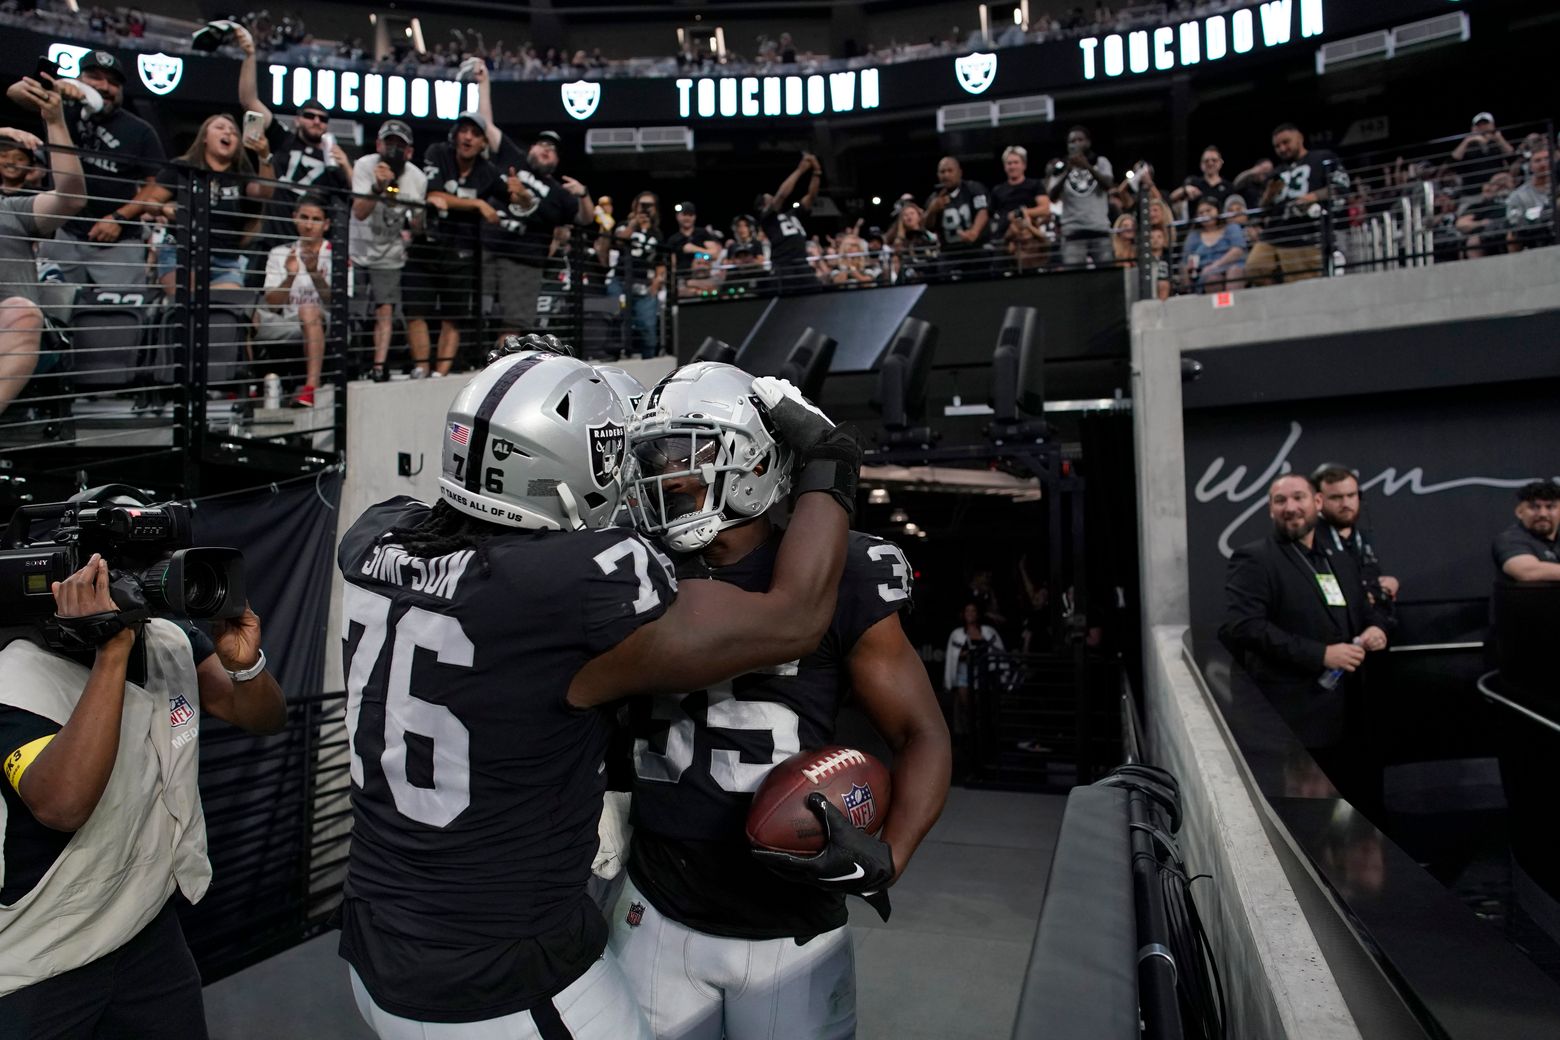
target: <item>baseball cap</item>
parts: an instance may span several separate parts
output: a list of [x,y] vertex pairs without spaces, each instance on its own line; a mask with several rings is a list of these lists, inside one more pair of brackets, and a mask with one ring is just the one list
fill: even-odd
[[389,137],[396,137],[409,144],[414,140],[413,134],[409,126],[404,121],[392,119],[384,122],[379,129],[376,140],[382,141]]
[[1496,121],[1491,113],[1487,111],[1483,111],[1478,113],[1472,118],[1471,125],[1476,125],[1483,121],[1487,121],[1493,124]]
[[457,127],[462,123],[470,123],[477,127],[484,135],[488,132],[488,122],[477,111],[467,111],[461,113],[457,118],[454,125]]
[[82,72],[97,69],[114,78],[119,84],[123,85],[126,78],[121,64],[112,53],[99,49],[90,52],[79,61],[78,69]]
[[555,149],[561,149],[561,137],[557,132],[550,130],[545,130],[537,134],[533,143],[551,143]]
[[697,214],[697,207],[695,203],[691,201],[683,201],[677,205],[677,211],[682,213],[693,214]]
[[296,106],[296,112],[301,113],[307,111],[316,111],[324,114],[329,118],[329,112],[326,107],[313,98],[309,98]]

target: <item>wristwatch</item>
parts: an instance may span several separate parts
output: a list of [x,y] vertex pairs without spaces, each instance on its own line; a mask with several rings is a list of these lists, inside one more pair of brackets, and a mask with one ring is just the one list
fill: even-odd
[[257,661],[248,668],[236,671],[229,669],[225,669],[234,682],[243,682],[253,680],[265,670],[267,662],[265,651],[261,649]]

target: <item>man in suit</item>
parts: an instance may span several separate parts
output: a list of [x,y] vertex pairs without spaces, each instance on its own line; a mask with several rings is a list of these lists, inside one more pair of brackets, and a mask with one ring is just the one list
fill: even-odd
[[1377,611],[1366,598],[1356,562],[1348,552],[1333,550],[1325,541],[1314,537],[1322,501],[1315,485],[1304,475],[1288,474],[1273,481],[1267,494],[1272,534],[1237,549],[1230,561],[1226,586],[1226,612],[1219,638],[1237,657],[1336,784],[1346,784],[1359,758],[1346,747],[1345,702],[1356,693],[1354,676],[1371,652],[1384,650],[1388,641]]

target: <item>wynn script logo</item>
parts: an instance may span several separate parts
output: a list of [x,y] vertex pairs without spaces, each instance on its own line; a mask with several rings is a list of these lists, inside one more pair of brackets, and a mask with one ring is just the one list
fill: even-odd
[[[1288,458],[1302,437],[1301,423],[1292,422],[1287,436],[1265,468],[1247,480],[1250,471],[1246,465],[1236,465],[1225,473],[1226,459],[1222,456],[1213,459],[1194,486],[1194,496],[1199,503],[1207,504],[1220,499],[1244,508],[1220,533],[1218,544],[1221,554],[1228,559],[1232,554],[1231,538],[1246,522],[1266,508],[1268,487],[1275,478],[1294,471]],[[1432,495],[1466,487],[1482,487],[1500,489],[1516,489],[1538,477],[1505,478],[1470,476],[1426,484],[1423,467],[1415,466],[1400,473],[1396,467],[1387,467],[1373,476],[1361,475],[1361,491],[1379,490],[1381,495],[1392,496],[1404,491],[1417,496]]]

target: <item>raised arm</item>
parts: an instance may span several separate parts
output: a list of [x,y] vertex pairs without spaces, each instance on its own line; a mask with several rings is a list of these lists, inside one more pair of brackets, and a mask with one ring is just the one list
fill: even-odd
[[[92,815],[105,790],[117,755],[129,660],[137,635],[132,628],[124,628],[98,645],[92,668],[81,696],[69,719],[29,763],[15,770],[7,763],[7,778],[38,822],[51,829],[69,832],[80,829]],[[52,587],[59,617],[68,619],[119,612],[109,593],[109,577],[107,563],[95,553],[83,568]]]
[[478,113],[484,119],[486,127],[486,137],[491,154],[497,156],[503,141],[503,132],[498,126],[494,116],[491,94],[491,85],[489,73],[485,60],[478,62],[472,62],[473,75],[478,87]]
[[684,582],[667,612],[585,666],[572,681],[567,699],[576,706],[590,706],[628,695],[676,692],[698,689],[757,668],[792,661],[815,649],[832,619],[844,559],[850,511],[862,452],[851,433],[832,428],[825,438],[807,450],[798,484],[800,500],[780,546],[770,588],[766,593],[745,592],[723,581]]
[[269,129],[274,120],[274,114],[260,99],[257,83],[257,67],[256,46],[250,32],[243,26],[236,23],[229,23],[233,25],[235,41],[244,54],[239,73],[238,94],[241,107],[245,111],[253,111],[261,113],[264,117],[263,129]]
[[50,236],[66,219],[83,210],[86,200],[86,186],[82,168],[63,114],[63,102],[59,93],[30,78],[25,78],[8,90],[8,95],[15,103],[37,110],[44,121],[49,152],[49,161],[54,184],[53,190],[38,195],[33,202],[33,216],[41,236]]
[[203,711],[252,733],[265,734],[279,732],[286,724],[286,705],[282,691],[270,671],[265,669],[248,679],[234,679],[231,673],[246,673],[259,663],[262,657],[260,618],[246,606],[244,614],[238,619],[217,621],[213,640],[216,652],[197,667],[200,702]]
[[772,210],[778,212],[787,201],[795,190],[803,173],[811,168],[811,154],[804,154],[803,158],[796,168],[782,182],[775,192],[771,206]]
[[801,209],[810,211],[817,198],[821,184],[821,165],[816,157],[810,154],[807,157],[811,170],[808,188],[801,202]]

